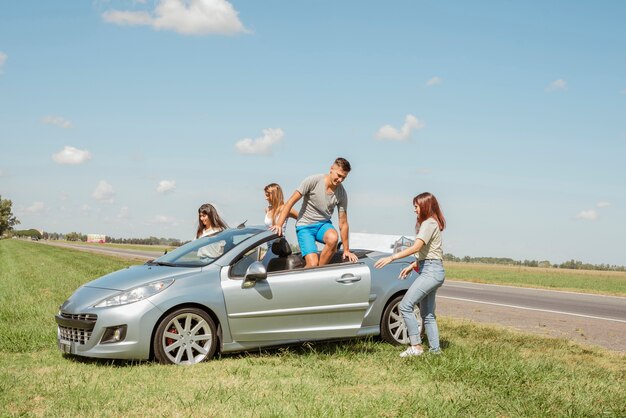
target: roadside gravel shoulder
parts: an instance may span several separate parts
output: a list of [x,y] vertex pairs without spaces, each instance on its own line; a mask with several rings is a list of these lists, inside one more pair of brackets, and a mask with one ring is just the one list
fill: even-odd
[[437,298],[437,315],[442,316],[511,328],[516,330],[545,336],[568,339],[580,343],[599,346],[616,351],[626,353],[626,324],[623,323],[551,313],[531,311],[505,307],[481,304],[470,302],[439,298]]

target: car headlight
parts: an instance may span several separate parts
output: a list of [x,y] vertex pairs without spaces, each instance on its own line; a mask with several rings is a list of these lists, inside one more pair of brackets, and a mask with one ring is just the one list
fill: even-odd
[[98,302],[94,307],[98,308],[115,306],[119,306],[136,302],[150,297],[164,290],[174,282],[174,279],[166,279],[157,281],[122,292]]

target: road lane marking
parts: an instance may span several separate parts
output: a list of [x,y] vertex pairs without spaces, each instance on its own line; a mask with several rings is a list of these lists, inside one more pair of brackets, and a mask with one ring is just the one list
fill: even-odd
[[[449,279],[444,282],[444,287],[454,287],[472,289],[476,289],[481,286],[485,286],[502,287],[511,288],[520,290],[537,290],[539,291],[550,292],[572,294],[582,296],[596,296],[600,297],[609,298],[626,299],[626,297],[614,295],[608,295],[592,293],[586,293],[582,291],[579,292],[554,289],[549,289],[534,287],[530,287],[509,285],[486,283],[482,283],[465,281],[461,281]],[[470,284],[468,286],[461,286],[456,283]],[[448,285],[451,282],[456,284]],[[475,285],[474,287],[471,285]]]
[[505,307],[534,311],[552,313],[575,316],[579,317],[604,320],[618,322],[622,323],[626,323],[626,320],[622,320],[618,319],[579,314],[575,313],[552,310],[541,309],[537,308],[532,308],[521,306],[489,302],[481,301],[470,299],[453,297],[437,295],[440,298],[469,302]]

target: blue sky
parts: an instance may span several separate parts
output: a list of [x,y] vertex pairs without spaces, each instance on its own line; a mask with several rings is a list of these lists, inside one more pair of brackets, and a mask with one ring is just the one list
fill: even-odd
[[395,1],[109,0],[73,2],[0,0],[0,196],[11,199],[22,227],[58,232],[101,233],[117,237],[163,236],[190,239],[194,233],[198,206],[212,201],[230,224],[263,222],[263,187],[270,182],[280,182],[288,196],[306,175],[326,172],[335,157],[344,156],[354,168],[345,184],[349,194],[349,219],[352,232],[413,235],[412,196],[428,190],[438,197],[449,225],[444,235],[445,251],[460,256],[495,256],[560,262],[573,258],[588,262],[626,265],[626,163],[626,31],[624,2],[513,1]]

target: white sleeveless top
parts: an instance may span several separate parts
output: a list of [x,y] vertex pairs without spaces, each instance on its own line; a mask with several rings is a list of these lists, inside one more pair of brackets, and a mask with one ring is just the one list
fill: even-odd
[[[274,223],[269,215],[269,213],[270,212],[266,211],[264,221],[264,223],[268,228],[272,226]],[[284,229],[286,228],[288,219],[286,219],[282,227]],[[276,215],[275,220],[279,217],[277,216]]]

